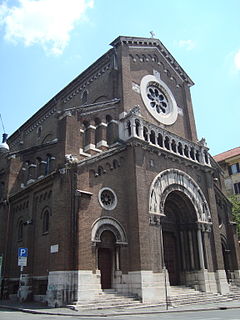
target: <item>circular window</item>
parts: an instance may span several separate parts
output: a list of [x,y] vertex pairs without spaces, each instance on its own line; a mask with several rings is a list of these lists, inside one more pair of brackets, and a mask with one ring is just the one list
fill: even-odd
[[141,94],[144,103],[146,107],[150,113],[155,119],[164,124],[169,125],[173,124],[177,120],[178,110],[177,104],[172,93],[165,83],[155,77],[156,76],[148,75],[142,78],[140,86]]
[[115,193],[112,189],[108,188],[104,188],[99,191],[99,201],[102,207],[107,210],[112,210],[116,207],[117,203],[117,198]]

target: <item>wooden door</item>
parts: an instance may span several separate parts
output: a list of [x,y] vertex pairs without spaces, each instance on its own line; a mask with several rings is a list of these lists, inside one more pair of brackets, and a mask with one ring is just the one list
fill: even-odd
[[102,289],[107,289],[111,288],[112,284],[112,253],[111,249],[107,248],[99,248],[98,255],[98,267],[100,271],[101,275],[101,285]]
[[178,285],[179,283],[179,276],[178,263],[177,256],[176,239],[174,235],[174,233],[169,232],[165,232],[163,233],[164,247],[164,255],[165,265],[168,271],[170,285]]

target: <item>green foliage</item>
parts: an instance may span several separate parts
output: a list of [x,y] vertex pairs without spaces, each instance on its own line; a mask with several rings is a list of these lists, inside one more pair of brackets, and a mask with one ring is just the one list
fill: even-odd
[[229,199],[233,206],[232,208],[232,212],[234,220],[237,224],[237,232],[239,239],[240,237],[240,202],[239,198],[235,195],[233,195],[229,197]]

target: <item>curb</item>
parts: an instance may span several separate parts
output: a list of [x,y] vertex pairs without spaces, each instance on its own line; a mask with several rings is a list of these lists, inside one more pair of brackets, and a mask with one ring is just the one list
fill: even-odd
[[74,317],[72,316],[85,317],[102,317],[104,318],[109,317],[129,315],[136,315],[140,314],[143,315],[152,314],[173,313],[200,312],[206,311],[221,310],[236,309],[240,308],[240,306],[225,306],[215,307],[203,308],[193,309],[171,310],[152,311],[136,312],[125,312],[98,314],[86,314],[68,313],[52,312],[44,311],[29,309],[18,307],[4,305],[0,305],[0,309],[5,309],[19,311],[26,313],[35,314],[53,315],[60,316],[69,316]]

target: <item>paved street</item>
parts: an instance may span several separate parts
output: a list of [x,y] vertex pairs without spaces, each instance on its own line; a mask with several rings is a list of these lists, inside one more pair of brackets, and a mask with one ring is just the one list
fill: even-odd
[[207,311],[184,312],[172,313],[173,312],[165,313],[147,314],[125,315],[116,316],[110,315],[105,317],[93,316],[94,317],[86,316],[78,316],[80,315],[72,316],[46,315],[41,314],[37,314],[25,313],[17,311],[12,311],[5,309],[0,309],[0,320],[11,320],[15,319],[20,320],[50,320],[69,319],[76,319],[87,320],[91,319],[95,320],[104,319],[129,320],[153,320],[157,319],[168,320],[187,320],[185,319],[194,320],[230,320],[240,320],[240,309],[215,310]]

